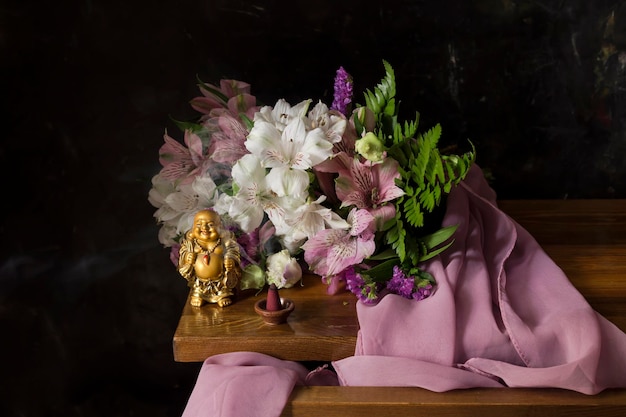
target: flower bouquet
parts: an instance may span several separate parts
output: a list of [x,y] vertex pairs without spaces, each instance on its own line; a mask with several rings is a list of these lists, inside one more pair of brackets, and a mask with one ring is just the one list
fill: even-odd
[[475,158],[475,148],[463,154],[445,154],[437,148],[442,129],[439,124],[423,132],[418,131],[419,113],[410,121],[399,121],[394,70],[388,62],[383,61],[385,75],[375,87],[364,92],[362,105],[353,101],[353,79],[342,67],[337,70],[334,86],[334,100],[331,106],[309,99],[293,105],[280,98],[273,106],[258,104],[248,83],[234,80],[221,80],[219,87],[199,81],[200,95],[189,103],[201,115],[192,122],[175,121],[182,131],[184,145],[166,133],[159,154],[162,169],[153,178],[148,201],[158,209],[154,214],[160,227],[159,241],[171,249],[173,262],[177,263],[180,237],[191,227],[194,213],[210,207],[221,215],[224,223],[235,235],[241,250],[243,273],[240,284],[242,289],[260,288],[269,283],[281,288],[291,287],[301,280],[303,268],[319,275],[333,293],[347,288],[365,303],[374,303],[387,292],[418,300],[428,297],[436,288],[435,278],[419,266],[451,245],[456,226],[441,227],[441,216],[447,193],[466,176]]

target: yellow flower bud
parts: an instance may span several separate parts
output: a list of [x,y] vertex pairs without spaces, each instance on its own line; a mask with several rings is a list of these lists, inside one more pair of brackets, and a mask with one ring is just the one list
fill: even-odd
[[355,149],[357,153],[358,153],[368,160],[373,162],[377,162],[383,160],[384,146],[380,139],[372,132],[367,132],[365,136],[355,142]]

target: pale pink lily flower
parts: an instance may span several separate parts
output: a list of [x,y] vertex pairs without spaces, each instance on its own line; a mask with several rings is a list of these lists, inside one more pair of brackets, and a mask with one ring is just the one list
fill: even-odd
[[336,188],[337,196],[342,202],[342,207],[354,206],[360,209],[365,209],[375,217],[379,228],[396,214],[394,204],[385,204],[403,195],[404,191],[395,184],[395,179],[400,177],[397,160],[385,157],[381,163],[362,162],[355,157],[347,170],[341,170],[336,181]]
[[324,229],[308,240],[302,245],[305,260],[313,272],[323,277],[336,275],[348,267],[360,263],[366,258],[372,255],[376,248],[374,240],[374,217],[366,210],[353,208],[346,219],[350,225],[350,229]]
[[338,173],[343,172],[349,173],[349,167],[351,166],[353,157],[344,151],[340,151],[330,158],[315,166],[312,170],[316,177],[322,194],[326,196],[329,203],[336,207],[340,202],[335,191],[335,180]]

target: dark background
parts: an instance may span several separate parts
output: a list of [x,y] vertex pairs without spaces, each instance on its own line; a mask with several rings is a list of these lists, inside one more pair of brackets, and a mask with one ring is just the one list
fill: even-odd
[[147,200],[151,177],[159,171],[158,154],[165,128],[176,138],[182,138],[169,117],[186,120],[197,116],[187,102],[197,95],[196,76],[213,84],[223,77],[251,82],[254,94],[268,105],[283,97],[292,103],[307,98],[331,103],[334,72],[342,64],[355,78],[357,91],[374,86],[383,75],[382,59],[388,60],[395,69],[402,108],[409,117],[418,109],[423,130],[441,122],[444,143],[465,143],[468,138],[477,146],[478,164],[487,171],[500,198],[626,198],[626,7],[622,1],[594,0],[474,0],[426,1],[388,0],[377,5],[359,1],[243,1],[235,0],[150,2],[143,0],[31,1],[3,0],[0,6],[0,44],[2,208],[0,282],[0,416],[180,416],[200,365],[173,362],[171,340],[188,290],[159,243],[152,208]]

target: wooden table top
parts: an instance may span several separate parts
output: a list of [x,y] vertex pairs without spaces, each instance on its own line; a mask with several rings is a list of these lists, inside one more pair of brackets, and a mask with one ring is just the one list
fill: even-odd
[[[293,299],[296,307],[286,323],[276,326],[266,325],[254,310],[254,303],[266,295],[249,290],[242,293],[233,305],[223,309],[213,305],[206,305],[198,309],[186,303],[173,339],[174,360],[182,362],[200,362],[212,355],[236,351],[256,351],[282,359],[298,361],[329,361],[341,359],[354,354],[358,324],[355,307],[356,298],[348,293],[330,296],[326,293],[326,287],[317,276],[305,276],[302,286],[281,290],[281,296]],[[572,282],[598,312],[626,331],[626,200],[510,200],[498,202],[501,209],[528,230],[542,246],[548,255],[561,267]]]

